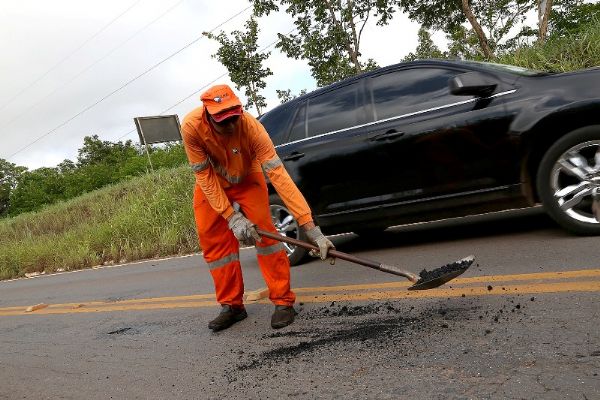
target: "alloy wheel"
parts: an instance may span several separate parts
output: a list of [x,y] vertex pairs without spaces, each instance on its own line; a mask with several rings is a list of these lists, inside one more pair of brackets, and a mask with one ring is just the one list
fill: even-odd
[[555,201],[560,209],[571,218],[580,222],[600,224],[594,215],[594,210],[600,209],[600,140],[591,140],[579,144],[570,148],[559,157],[552,168],[550,176],[550,183]]
[[[273,223],[279,234],[296,239],[300,239],[300,230],[297,222],[295,219],[286,208],[280,205],[270,205],[270,210]],[[287,255],[290,256],[297,247],[283,242]]]

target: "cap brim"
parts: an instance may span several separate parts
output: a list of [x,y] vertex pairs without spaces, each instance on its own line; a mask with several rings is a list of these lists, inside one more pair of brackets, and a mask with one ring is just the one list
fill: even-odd
[[240,106],[236,106],[234,107],[216,114],[211,114],[211,118],[216,122],[220,122],[224,120],[233,116],[240,116],[242,113],[242,107]]

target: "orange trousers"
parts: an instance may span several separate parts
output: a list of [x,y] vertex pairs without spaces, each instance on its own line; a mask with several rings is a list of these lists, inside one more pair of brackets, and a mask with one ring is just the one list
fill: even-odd
[[[195,218],[200,245],[204,258],[208,265],[214,282],[217,302],[240,308],[243,304],[244,283],[239,258],[239,243],[230,229],[226,220],[212,208],[200,187],[195,185],[193,205]],[[256,243],[257,258],[259,266],[270,293],[269,298],[276,305],[283,305],[292,306],[295,300],[295,295],[290,288],[290,264],[282,243],[263,237],[261,242]],[[265,231],[277,232],[271,218],[267,187],[263,173],[255,173],[247,176],[242,183],[226,188],[225,192],[229,200],[239,204],[242,211],[249,220]]]

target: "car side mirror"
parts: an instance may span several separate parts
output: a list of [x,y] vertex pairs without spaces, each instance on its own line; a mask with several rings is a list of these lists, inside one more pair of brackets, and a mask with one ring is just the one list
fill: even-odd
[[457,75],[449,79],[449,86],[450,92],[454,95],[472,95],[480,97],[488,97],[493,93],[497,86],[497,82],[496,82],[487,76],[481,73],[473,71]]

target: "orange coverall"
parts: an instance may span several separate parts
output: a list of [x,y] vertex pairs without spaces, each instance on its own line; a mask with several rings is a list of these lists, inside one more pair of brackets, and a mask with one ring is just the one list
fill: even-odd
[[[276,233],[270,214],[268,195],[264,174],[268,176],[278,193],[300,225],[312,221],[311,211],[306,201],[288,174],[276,153],[271,140],[261,123],[245,111],[241,116],[232,136],[221,136],[213,131],[204,107],[197,107],[185,117],[182,124],[182,135],[188,159],[196,177],[193,205],[200,245],[214,281],[217,301],[235,307],[242,307],[244,288],[239,256],[239,243],[228,226],[226,219],[234,213],[232,202],[238,203],[246,217],[261,229]],[[270,299],[275,305],[292,306],[296,295],[290,290],[290,265],[282,243],[263,237],[261,242],[256,243],[257,258],[262,274],[269,289]]]

